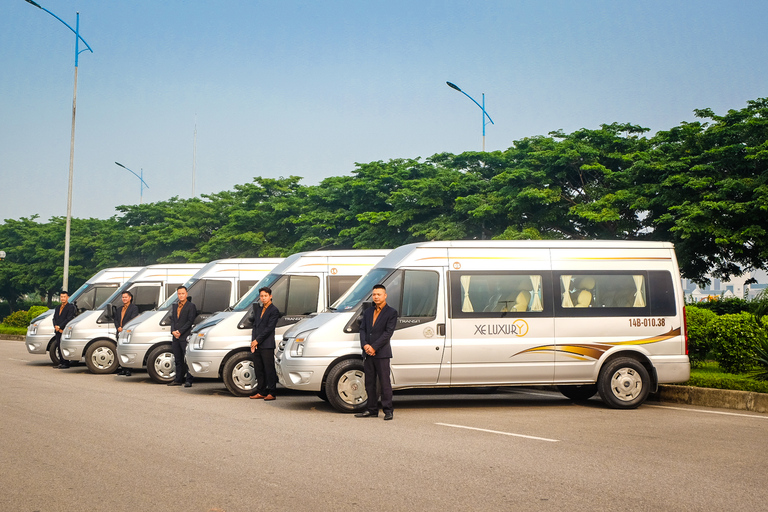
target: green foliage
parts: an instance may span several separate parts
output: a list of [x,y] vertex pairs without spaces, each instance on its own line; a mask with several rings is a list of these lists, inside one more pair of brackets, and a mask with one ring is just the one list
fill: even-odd
[[686,314],[689,356],[692,367],[700,367],[704,362],[708,353],[712,348],[712,339],[711,324],[713,320],[717,318],[716,314],[709,310],[692,306],[685,306]]
[[768,382],[758,380],[748,375],[735,375],[721,371],[718,364],[714,362],[707,362],[702,367],[691,370],[691,377],[684,385],[709,388],[735,390],[768,393]]
[[16,311],[5,318],[2,323],[9,327],[27,327],[29,323],[28,316],[26,311]]
[[756,369],[752,377],[758,380],[764,381],[768,381],[768,337],[764,337],[761,343],[758,344],[755,349],[755,363]]
[[46,306],[32,306],[27,312],[27,318],[28,316],[27,324],[31,323],[32,319],[44,313],[50,309]]
[[0,335],[4,334],[9,335],[26,335],[27,327],[10,327],[0,323]]
[[754,321],[754,317],[747,313],[743,312],[738,314],[721,315],[709,323],[712,334],[712,354],[723,370],[729,373],[742,373],[749,370],[754,366],[756,354],[755,350],[758,345],[764,342],[766,335],[765,330]]
[[[190,199],[173,198],[155,203],[120,206],[112,219],[73,219],[69,287],[73,290],[102,268],[170,262],[205,262],[220,258],[281,256],[324,248],[391,248],[417,241],[457,239],[634,239],[674,241],[682,275],[701,283],[712,276],[739,275],[742,268],[766,268],[768,254],[768,99],[759,99],[721,116],[706,108],[695,112],[702,122],[686,123],[648,138],[646,128],[628,123],[603,124],[599,128],[524,137],[502,152],[439,153],[428,158],[401,158],[357,164],[348,175],[327,178],[317,185],[302,185],[300,177],[259,178],[230,190]],[[0,247],[9,254],[0,267],[0,297],[11,313],[25,294],[36,294],[50,301],[61,288],[65,218],[55,217],[41,223],[34,216],[0,223]],[[711,304],[716,314],[743,312],[743,305],[729,300]]]
[[733,297],[707,301],[702,301],[695,304],[696,307],[709,310],[717,315],[734,314],[750,311],[751,306],[749,302],[743,299]]

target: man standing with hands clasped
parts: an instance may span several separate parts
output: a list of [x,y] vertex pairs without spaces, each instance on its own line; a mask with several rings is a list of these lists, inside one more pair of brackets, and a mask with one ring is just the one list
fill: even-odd
[[178,300],[174,302],[171,308],[171,333],[173,337],[172,342],[172,351],[174,355],[176,372],[175,379],[168,384],[168,386],[180,386],[183,382],[184,387],[191,387],[192,383],[192,376],[187,370],[187,366],[185,360],[185,356],[187,345],[187,339],[191,331],[194,321],[197,316],[197,311],[195,305],[189,300],[186,287],[182,285],[177,288],[177,294]]
[[54,367],[60,369],[65,369],[70,367],[69,361],[64,359],[61,350],[60,343],[63,330],[68,322],[72,320],[76,315],[76,307],[72,304],[68,303],[69,295],[67,291],[63,290],[60,293],[60,306],[54,310],[53,321],[55,332],[55,340],[54,342],[56,355],[59,361],[59,365]]
[[276,347],[275,334],[276,325],[280,317],[279,309],[272,303],[272,289],[263,286],[259,291],[259,301],[253,304],[253,323],[251,348],[254,371],[257,382],[257,392],[248,398],[255,399],[262,399],[268,401],[275,400],[277,377],[275,366],[275,357],[274,352]]
[[[121,295],[121,299],[123,303],[123,307],[120,311],[116,311],[114,317],[114,322],[117,332],[116,337],[119,337],[123,330],[123,326],[127,324],[133,319],[139,315],[138,307],[133,302],[133,296],[131,292],[126,290]],[[118,375],[131,376],[131,371],[126,368],[119,368]]]
[[386,303],[387,296],[385,286],[378,284],[373,287],[372,298],[374,306],[364,311],[360,328],[360,344],[365,354],[364,359],[365,385],[367,396],[367,410],[354,415],[359,418],[378,417],[378,397],[376,384],[378,379],[381,389],[381,401],[385,420],[393,420],[393,409],[392,388],[390,378],[390,362],[392,355],[390,341],[397,323],[398,312]]

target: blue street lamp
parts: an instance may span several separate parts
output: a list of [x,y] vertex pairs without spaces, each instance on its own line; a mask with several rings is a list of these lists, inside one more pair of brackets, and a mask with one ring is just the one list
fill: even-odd
[[448,86],[460,92],[466,96],[471,100],[479,107],[481,108],[483,116],[482,117],[482,151],[485,152],[485,147],[486,125],[490,122],[491,124],[495,124],[492,120],[488,114],[485,109],[484,92],[482,95],[482,105],[456,85],[450,82],[445,82]]
[[73,177],[74,147],[75,143],[75,126],[76,110],[77,88],[78,66],[79,54],[86,50],[79,50],[79,42],[82,41],[85,45],[88,51],[94,52],[85,40],[79,35],[79,12],[77,12],[76,19],[76,28],[73,28],[52,12],[44,8],[37,3],[31,0],[24,0],[28,3],[48,13],[61,22],[76,34],[74,84],[71,131],[68,190],[66,226],[65,235],[65,248],[63,272],[63,290],[68,289],[71,220]]
[[140,181],[140,204],[144,203],[143,202],[143,190],[144,186],[149,187],[143,179],[143,167],[141,170],[141,175],[136,173],[119,162],[115,162],[115,164],[127,170],[136,176]]

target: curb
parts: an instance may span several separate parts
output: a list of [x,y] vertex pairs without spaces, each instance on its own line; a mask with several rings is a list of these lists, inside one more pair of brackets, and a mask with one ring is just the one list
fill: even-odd
[[25,335],[18,335],[4,334],[0,334],[0,340],[21,341],[25,341]]
[[696,387],[677,385],[660,385],[658,391],[650,395],[649,399],[661,402],[684,404],[708,407],[741,410],[760,413],[768,413],[768,394],[764,393]]

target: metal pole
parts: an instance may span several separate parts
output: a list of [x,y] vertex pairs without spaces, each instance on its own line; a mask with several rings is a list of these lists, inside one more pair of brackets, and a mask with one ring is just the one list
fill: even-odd
[[143,190],[144,186],[143,173],[143,168],[141,168],[140,171],[140,204],[143,204]]
[[[491,124],[495,124],[488,114],[485,109],[484,92],[482,95],[482,105],[473,98],[459,87],[453,83],[449,82],[445,82],[448,86],[460,92],[466,96],[478,106],[482,110],[483,118],[483,127],[482,125],[483,137],[482,149],[485,153],[485,129],[487,122],[490,122]],[[487,117],[488,121],[486,121]]]
[[63,289],[68,290],[69,265],[70,253],[71,227],[73,184],[74,156],[75,142],[76,111],[77,91],[78,66],[79,48],[79,11],[76,14],[76,28],[75,32],[76,38],[74,82],[72,115],[69,167],[67,206],[67,212],[65,234],[65,244],[63,274]]
[[486,116],[485,105],[484,93],[482,93],[482,125],[483,123],[482,130],[483,134],[482,151],[485,152],[486,125],[485,116]]

